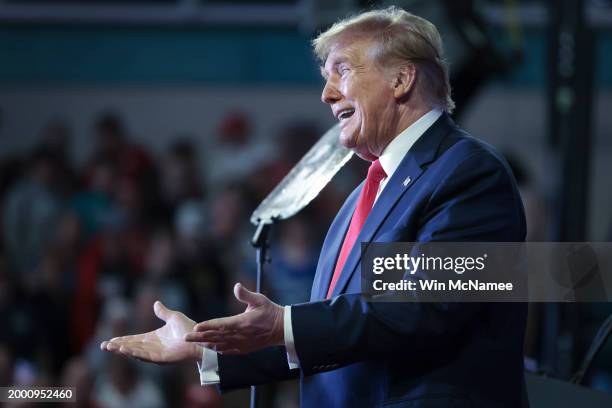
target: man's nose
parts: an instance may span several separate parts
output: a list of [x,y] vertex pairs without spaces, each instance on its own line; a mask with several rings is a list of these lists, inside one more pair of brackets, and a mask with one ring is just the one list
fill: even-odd
[[336,102],[340,99],[342,95],[334,85],[329,81],[327,81],[324,88],[322,92],[321,99],[324,103],[330,104],[330,105]]

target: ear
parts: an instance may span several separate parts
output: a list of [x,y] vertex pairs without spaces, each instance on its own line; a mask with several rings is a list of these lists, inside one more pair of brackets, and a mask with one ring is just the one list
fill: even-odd
[[394,79],[394,96],[396,100],[402,100],[406,98],[410,93],[415,85],[417,72],[416,67],[412,64],[408,64],[400,67]]

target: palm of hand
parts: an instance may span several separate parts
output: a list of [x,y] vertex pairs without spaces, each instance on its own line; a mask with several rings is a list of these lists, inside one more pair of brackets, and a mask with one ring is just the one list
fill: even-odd
[[142,334],[141,347],[148,352],[148,360],[161,363],[171,363],[184,360],[193,356],[194,349],[193,345],[184,341],[184,334],[191,332],[196,322],[190,319],[182,313],[178,312],[173,312],[171,317],[167,320],[165,325],[154,331]]
[[157,301],[154,306],[155,314],[161,319],[165,321],[165,325],[153,331],[141,334],[119,337],[103,342],[101,346],[103,350],[120,353],[144,361],[162,364],[172,363],[197,358],[199,345],[184,341],[184,335],[192,331],[195,322],[182,313],[170,310]]

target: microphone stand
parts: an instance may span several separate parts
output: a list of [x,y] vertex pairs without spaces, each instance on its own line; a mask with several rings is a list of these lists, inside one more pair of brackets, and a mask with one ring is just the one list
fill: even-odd
[[[261,294],[263,287],[263,275],[265,263],[270,261],[267,254],[269,247],[269,234],[272,223],[260,220],[257,225],[255,233],[250,243],[256,248],[257,275],[256,276],[256,292]],[[257,386],[251,386],[250,405],[251,408],[257,408]]]

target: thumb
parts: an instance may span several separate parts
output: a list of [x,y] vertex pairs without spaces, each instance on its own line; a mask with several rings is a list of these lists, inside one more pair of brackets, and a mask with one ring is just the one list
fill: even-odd
[[250,291],[244,287],[241,283],[236,283],[234,287],[234,294],[237,300],[243,303],[250,305],[258,305],[261,303],[261,299],[263,295]]
[[154,304],[154,310],[155,314],[157,317],[165,322],[169,319],[172,312],[172,311],[165,306],[162,302],[158,300]]

